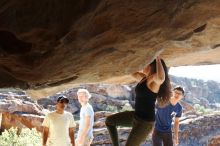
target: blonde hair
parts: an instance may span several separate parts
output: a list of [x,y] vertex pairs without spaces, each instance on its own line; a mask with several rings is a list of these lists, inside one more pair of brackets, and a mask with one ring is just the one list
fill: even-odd
[[80,92],[81,93],[85,93],[86,96],[89,100],[91,97],[91,95],[87,89],[78,89],[77,94],[78,96]]

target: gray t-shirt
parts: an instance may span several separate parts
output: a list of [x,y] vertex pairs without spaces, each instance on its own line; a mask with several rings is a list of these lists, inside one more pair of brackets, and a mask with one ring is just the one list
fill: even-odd
[[79,126],[78,137],[79,135],[82,131],[84,127],[85,123],[85,118],[86,116],[90,116],[90,125],[87,136],[91,138],[93,138],[93,133],[94,117],[94,112],[92,107],[88,102],[85,106],[81,107],[80,114],[80,119]]

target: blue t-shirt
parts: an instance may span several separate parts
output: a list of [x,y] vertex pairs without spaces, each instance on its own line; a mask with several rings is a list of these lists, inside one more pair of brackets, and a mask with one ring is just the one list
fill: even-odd
[[80,119],[79,126],[78,137],[80,133],[81,134],[82,131],[85,125],[85,118],[86,116],[90,116],[90,125],[87,135],[87,137],[92,138],[93,138],[93,133],[94,117],[94,112],[92,107],[88,102],[86,105],[81,107],[80,114]]
[[171,104],[168,105],[162,108],[161,108],[157,106],[156,107],[156,115],[155,119],[156,117],[155,127],[157,131],[162,132],[171,132],[172,122],[173,118],[176,117],[181,117],[182,113],[182,106],[178,103],[174,106]]

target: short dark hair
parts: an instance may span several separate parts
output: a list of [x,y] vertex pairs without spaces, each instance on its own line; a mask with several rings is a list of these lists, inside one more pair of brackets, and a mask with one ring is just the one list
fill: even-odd
[[64,95],[60,95],[59,97],[58,95],[57,102],[64,101],[65,103],[69,103],[69,99],[65,96]]
[[179,86],[177,86],[172,90],[177,90],[181,91],[184,96],[184,94],[185,92],[183,87]]

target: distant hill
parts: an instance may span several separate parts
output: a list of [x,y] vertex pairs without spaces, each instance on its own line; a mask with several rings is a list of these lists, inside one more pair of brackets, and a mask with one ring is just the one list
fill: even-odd
[[195,79],[181,77],[171,76],[171,79],[173,86],[180,85],[184,87],[186,92],[184,100],[195,105],[196,103],[204,105],[206,107],[210,106],[214,106],[217,104],[215,103],[220,103],[220,83],[213,81],[206,81]]

